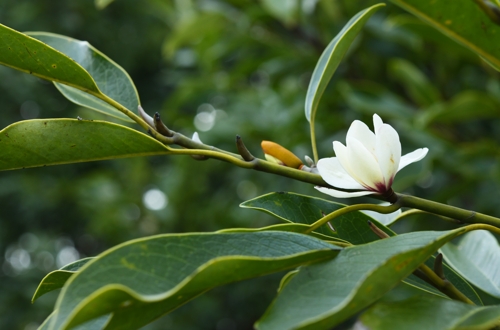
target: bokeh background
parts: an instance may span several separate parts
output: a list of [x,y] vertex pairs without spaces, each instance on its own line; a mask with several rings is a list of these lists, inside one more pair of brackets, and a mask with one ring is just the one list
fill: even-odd
[[[128,71],[136,85],[144,108],[151,114],[158,110],[168,126],[189,136],[196,130],[205,143],[234,151],[234,135],[240,134],[251,152],[261,157],[260,140],[273,140],[292,150],[300,157],[311,154],[308,124],[304,115],[304,102],[308,83],[316,62],[324,48],[354,14],[377,2],[373,1],[289,0],[285,1],[255,0],[118,0],[99,10],[93,1],[33,0],[2,0],[0,4],[0,22],[19,31],[48,31],[88,41]],[[272,191],[289,191],[323,197],[309,185],[270,175],[246,170],[213,160],[199,162],[188,157],[174,156],[126,159],[0,172],[0,329],[35,329],[52,310],[58,292],[45,295],[32,305],[30,301],[39,281],[50,271],[81,257],[93,256],[112,246],[131,239],[159,233],[203,232],[232,227],[257,227],[276,223],[270,216],[237,207],[243,201]],[[500,216],[499,189],[500,91],[499,74],[473,54],[394,5],[389,4],[371,19],[337,71],[322,100],[317,117],[317,137],[321,157],[333,156],[331,141],[343,139],[352,120],[360,119],[371,125],[372,114],[377,113],[399,131],[404,152],[425,146],[431,149],[426,159],[399,172],[395,186],[396,190],[494,215]],[[215,289],[151,324],[145,329],[249,329],[272,300],[282,273]],[[49,83],[0,65],[0,129],[20,120],[59,117],[114,120],[70,103]],[[434,218],[420,216],[403,221],[394,228],[400,232],[418,229],[443,229],[450,225]]]

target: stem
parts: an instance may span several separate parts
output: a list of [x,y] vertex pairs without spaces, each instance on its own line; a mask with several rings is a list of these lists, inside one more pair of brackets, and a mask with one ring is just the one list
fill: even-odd
[[384,214],[388,214],[396,211],[401,207],[398,202],[397,203],[387,206],[378,205],[374,204],[357,204],[344,207],[333,212],[329,214],[318,220],[309,227],[304,233],[308,233],[313,231],[330,221],[339,216],[346,214],[350,212],[362,210],[369,210]]
[[433,270],[423,263],[418,269],[426,276],[417,276],[427,282],[452,299],[464,302],[468,304],[475,305],[472,301],[456,288],[452,283],[445,279],[440,278]]
[[500,228],[500,219],[498,218],[473,211],[467,210],[452,206],[408,195],[398,194],[398,202],[401,207],[407,207],[414,208],[438,215],[458,220],[462,223],[477,224],[477,223],[488,224]]
[[317,150],[316,140],[315,133],[314,119],[315,119],[313,114],[310,121],[311,140],[313,155],[314,162],[316,165],[319,159],[319,158]]
[[431,213],[417,209],[411,209],[403,212],[394,219],[389,226],[393,225],[397,222],[406,217],[416,214],[429,214],[440,218],[446,221],[456,223],[454,224],[461,223],[461,221],[447,217],[432,213]]

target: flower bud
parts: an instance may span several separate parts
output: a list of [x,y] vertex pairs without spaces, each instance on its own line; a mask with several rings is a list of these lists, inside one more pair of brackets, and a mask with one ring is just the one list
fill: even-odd
[[274,142],[270,141],[262,141],[261,146],[264,152],[266,160],[282,165],[298,169],[302,168],[303,164],[300,159],[289,150]]

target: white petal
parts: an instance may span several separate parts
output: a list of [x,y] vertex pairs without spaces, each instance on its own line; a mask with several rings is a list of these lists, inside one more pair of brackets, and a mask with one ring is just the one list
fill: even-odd
[[384,181],[386,187],[389,188],[392,184],[394,177],[397,173],[401,157],[401,145],[398,134],[394,128],[387,124],[383,124],[377,129],[376,140],[376,152],[377,158]]
[[138,111],[144,121],[146,121],[147,124],[153,128],[155,128],[154,122],[152,117],[147,114],[139,104],[138,109]]
[[410,164],[418,161],[424,158],[428,152],[429,148],[421,148],[416,150],[401,157],[400,163],[399,164],[398,171]]
[[373,194],[377,193],[373,191],[369,191],[363,190],[365,191],[348,192],[340,191],[323,187],[319,187],[317,186],[314,188],[321,192],[327,194],[336,198],[347,198],[364,196],[372,194]]
[[[347,133],[346,140],[354,138],[360,142],[371,152],[375,155],[375,147],[376,149],[375,140],[375,134],[370,130],[366,124],[360,121],[355,120],[351,125]],[[349,147],[349,145],[346,146]]]
[[374,131],[376,135],[378,130],[383,124],[383,122],[381,118],[376,114],[373,115]]
[[344,169],[336,156],[331,158],[324,158],[319,160],[317,166],[319,173],[326,182],[330,185],[334,187],[346,189],[360,189],[364,190],[364,187],[354,180]]
[[[379,165],[374,155],[367,149],[357,139],[348,139],[347,156],[350,170],[346,169],[353,178],[365,187],[379,191],[384,190],[381,186],[385,184]],[[341,161],[343,166],[342,159]]]
[[355,181],[359,183],[359,184],[363,184],[362,183],[357,177],[354,172],[351,168],[348,157],[348,154],[347,147],[343,145],[343,144],[337,141],[333,141],[333,147],[338,160],[340,164],[348,175]]

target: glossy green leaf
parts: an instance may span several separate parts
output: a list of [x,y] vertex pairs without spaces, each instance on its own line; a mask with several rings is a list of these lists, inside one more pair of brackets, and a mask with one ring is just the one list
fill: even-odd
[[500,67],[500,49],[497,45],[500,44],[500,26],[491,21],[489,17],[482,11],[474,1],[468,0],[429,0],[425,1],[421,0],[390,0],[393,2],[426,22],[444,34],[477,54],[498,70]]
[[[27,34],[58,50],[77,62],[89,73],[102,93],[119,103],[132,112],[137,112],[137,108],[139,104],[139,97],[136,88],[127,72],[122,68],[87,42],[74,39],[65,36],[44,32],[27,32]],[[126,121],[133,122],[132,120],[114,107],[98,98],[79,89],[55,83],[56,86],[63,95],[71,101],[82,106],[87,107]]]
[[228,283],[293,268],[303,264],[333,258],[338,254],[340,248],[314,238],[305,235],[283,232],[259,232],[255,233],[227,233],[169,234],[134,240],[108,250],[89,263],[69,279],[62,291],[56,304],[56,313],[52,320],[50,329],[66,329],[103,315],[114,313],[107,328],[114,329],[120,326],[135,329],[182,305],[187,301],[214,287]]
[[7,170],[41,166],[62,164],[129,157],[168,154],[167,148],[155,139],[133,129],[109,122],[68,119],[39,119],[17,122],[0,131],[0,170]]
[[301,267],[299,271],[280,292],[277,297],[260,320],[256,324],[257,329],[330,329],[347,319],[376,301],[388,291],[394,287],[414,270],[440,247],[448,241],[464,232],[463,227],[452,231],[438,232],[423,231],[405,234],[365,244],[344,249],[335,259],[308,266]]
[[53,271],[46,275],[42,280],[36,290],[32,299],[32,304],[37,299],[46,293],[50,292],[54,290],[62,288],[68,279],[82,267],[93,258],[89,257],[89,258],[80,259],[63,267],[58,270]]
[[[346,205],[322,199],[293,193],[279,192],[266,194],[240,204],[241,207],[254,209],[266,212],[282,220],[295,223],[311,224],[330,213],[346,206]],[[385,231],[390,235],[395,235],[391,230],[381,225],[375,220],[362,212],[356,211],[338,217],[330,222],[335,230],[335,232],[331,230],[329,226],[325,225],[317,230],[320,233],[329,236],[336,237],[354,244],[360,244],[369,242],[380,239],[367,227],[367,222],[371,221]]]
[[0,64],[8,66],[13,68],[39,77],[45,79],[62,83],[85,90],[96,93],[100,92],[91,75],[80,65],[70,58],[58,51],[31,37],[0,24]]
[[410,330],[432,329],[433,330],[472,330],[491,329],[500,324],[500,306],[479,307],[452,300],[444,299],[433,296],[421,295],[402,301],[377,303],[371,307],[361,316],[360,321],[363,327],[372,330],[401,329]]
[[462,238],[458,244],[451,242],[442,247],[441,250],[445,259],[453,268],[470,282],[487,293],[495,297],[500,298],[500,247],[497,240],[489,231],[479,230],[468,233]]
[[[111,318],[112,314],[107,314],[109,315],[104,315],[79,325],[72,328],[72,330],[100,330],[104,329]],[[50,328],[50,324],[52,320],[55,315],[54,311],[47,318],[38,329],[39,330],[49,330]]]
[[393,59],[388,62],[389,74],[402,84],[408,94],[416,104],[422,107],[427,107],[441,100],[439,92],[428,80],[426,76],[414,65],[406,60],[402,59]]
[[[293,227],[287,228],[290,224],[275,225],[270,227],[276,230],[288,230],[296,232],[301,232],[308,227],[296,225],[304,223],[311,224],[320,218],[324,215],[346,206],[343,204],[337,203],[309,196],[292,193],[272,193],[260,196],[245,202],[239,206],[254,209],[266,212],[282,220],[295,222]],[[375,225],[385,232],[390,236],[396,235],[393,231],[377,221],[379,216],[375,219],[365,214],[366,211],[354,212],[338,217],[331,221],[332,226],[337,230],[333,233],[327,226],[328,234],[324,234],[332,240],[339,241],[345,241],[355,245],[367,243],[379,240],[378,236],[374,234],[367,224],[368,220],[372,221]],[[460,276],[453,271],[450,267],[445,264],[443,268],[447,278],[452,283],[470,299],[476,303],[482,305],[481,300],[475,290]],[[415,276],[412,275],[404,280],[409,285],[413,286],[421,290],[440,296],[444,296],[441,292]],[[426,263],[431,269],[435,259],[433,255]],[[315,236],[325,240],[325,238],[318,235]],[[282,225],[284,229],[279,229]]]
[[386,4],[377,4],[359,12],[352,18],[329,44],[320,57],[313,72],[306,96],[305,107],[305,116],[309,122],[314,123],[315,115],[320,99],[330,80],[348,49],[368,19],[378,10]]

